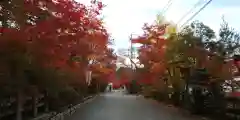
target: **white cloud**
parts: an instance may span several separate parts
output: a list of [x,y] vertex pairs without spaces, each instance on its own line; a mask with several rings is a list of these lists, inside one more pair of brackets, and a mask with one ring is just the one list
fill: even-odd
[[[102,0],[104,4],[107,4],[106,8],[104,8],[103,12],[105,19],[106,26],[109,31],[112,35],[115,40],[116,48],[125,48],[129,47],[129,37],[131,33],[136,33],[138,34],[142,32],[141,28],[145,22],[151,22],[155,20],[156,14],[160,12],[165,5],[167,4],[168,0]],[[215,30],[219,30],[221,19],[222,14],[225,14],[225,18],[229,23],[231,25],[240,25],[240,18],[236,18],[236,14],[240,12],[240,8],[234,7],[217,8],[213,5],[209,5],[208,7],[204,9],[204,10],[194,18],[203,22],[211,27]],[[198,0],[171,0],[174,2],[168,11],[167,10],[166,17],[167,19],[176,22],[190,9],[191,9]],[[87,3],[91,0],[78,0],[80,2]],[[198,10],[201,6],[195,9]],[[184,21],[188,19],[187,17]]]
[[226,7],[222,8],[214,7],[210,6],[212,7],[207,8],[199,14],[196,18],[196,19],[201,21],[205,24],[211,27],[217,33],[218,33],[220,26],[220,25],[222,22],[222,18],[224,15],[225,22],[226,20],[229,24],[229,26],[234,28],[239,31],[240,31],[240,27],[239,29],[240,24],[239,21],[240,21],[240,17],[237,16],[239,12],[240,14],[240,8],[238,7]]
[[[125,48],[129,46],[129,37],[132,33],[134,34],[138,34],[143,33],[141,29],[144,23],[148,22],[146,23],[152,22],[155,20],[157,13],[159,13],[162,9],[167,4],[168,0],[102,0],[104,4],[108,5],[104,8],[103,13],[107,29],[109,30],[115,40],[116,48],[120,48],[124,47]],[[177,20],[181,17],[188,8],[185,4],[183,4],[182,0],[173,0],[173,4],[172,5],[167,13],[167,17],[168,19]],[[86,1],[90,1],[88,0],[78,0],[78,1],[86,3]],[[191,0],[194,2],[188,3],[189,4],[193,3],[197,0]]]
[[[143,24],[147,22],[147,23],[152,22],[156,19],[156,15],[164,8],[168,1],[169,0],[120,0],[116,1],[112,0],[103,0],[103,3],[107,4],[107,6],[104,10],[103,13],[105,17],[105,19],[106,25],[108,29],[112,34],[113,38],[115,38],[116,47],[119,48],[125,47],[123,48],[129,47],[129,38],[130,34],[138,34],[142,32],[141,28],[142,28]],[[165,17],[169,20],[170,20],[176,23],[183,15],[199,0],[173,0],[173,3],[168,10]]]
[[132,34],[138,34],[143,33],[141,29],[144,23],[148,22],[152,22],[156,19],[156,14],[161,11],[162,8],[167,4],[168,0],[120,0],[116,1],[112,0],[103,0],[103,2],[107,5],[103,12],[105,19],[106,25],[108,29],[112,34],[113,38],[115,38],[116,47],[118,48],[125,47],[125,48],[129,46],[129,36]]

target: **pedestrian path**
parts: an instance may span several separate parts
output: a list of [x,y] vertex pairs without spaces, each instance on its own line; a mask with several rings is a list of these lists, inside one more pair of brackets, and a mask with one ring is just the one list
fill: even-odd
[[67,120],[202,120],[202,119],[192,116],[184,115],[178,111],[174,110],[155,101],[150,99],[146,99],[142,97],[138,96],[139,97],[132,95],[127,95],[121,92],[113,92],[111,93],[101,94],[101,95],[90,103],[84,105],[74,114],[66,119]]

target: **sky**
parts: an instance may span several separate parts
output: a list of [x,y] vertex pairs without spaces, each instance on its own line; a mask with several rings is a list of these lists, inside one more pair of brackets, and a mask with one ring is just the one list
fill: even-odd
[[[141,34],[142,30],[143,23],[152,23],[156,19],[156,15],[161,12],[166,5],[169,0],[101,0],[106,6],[102,12],[103,13],[105,25],[115,42],[114,49],[124,48],[128,48],[130,45],[129,38],[131,34],[136,35]],[[196,16],[193,20],[198,20],[209,26],[217,32],[219,30],[222,16],[224,15],[224,19],[229,23],[229,25],[239,31],[240,31],[240,16],[236,13],[240,13],[240,0],[213,0],[205,9]],[[181,17],[193,7],[199,0],[172,0],[173,3],[165,14],[166,19],[173,22],[177,23]],[[89,3],[90,0],[76,0],[82,3]],[[195,11],[197,11],[202,6],[198,6]],[[203,4],[207,0],[202,0]],[[187,18],[182,21],[185,22]],[[188,17],[192,16],[190,14]],[[179,25],[184,24],[180,23]]]

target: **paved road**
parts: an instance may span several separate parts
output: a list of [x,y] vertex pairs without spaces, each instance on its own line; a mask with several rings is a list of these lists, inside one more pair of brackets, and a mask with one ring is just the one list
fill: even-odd
[[88,103],[83,105],[71,116],[65,119],[66,120],[203,120],[199,118],[198,118],[185,114],[185,115],[177,110],[177,109],[167,107],[167,106],[160,104],[157,102],[149,99],[145,99],[141,97],[132,96],[130,95],[124,95],[120,92],[116,92],[114,93],[110,93],[102,95],[99,96],[92,101]]

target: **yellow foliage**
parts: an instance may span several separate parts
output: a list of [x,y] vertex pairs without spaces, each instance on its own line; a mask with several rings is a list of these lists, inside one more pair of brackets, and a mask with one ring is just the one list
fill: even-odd
[[166,27],[166,34],[175,34],[177,31],[177,27],[173,25],[170,25]]
[[156,23],[159,25],[163,23],[164,17],[160,14],[157,15]]
[[88,59],[94,60],[98,57],[97,56],[96,54],[92,54],[88,56]]
[[108,68],[103,67],[101,68],[98,69],[98,70],[103,73],[107,74],[111,72],[113,70]]
[[150,43],[156,43],[156,40],[154,39],[150,39]]

